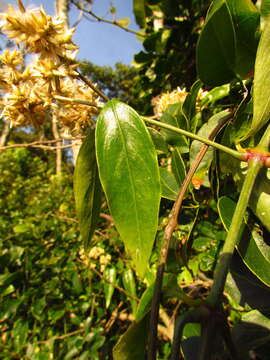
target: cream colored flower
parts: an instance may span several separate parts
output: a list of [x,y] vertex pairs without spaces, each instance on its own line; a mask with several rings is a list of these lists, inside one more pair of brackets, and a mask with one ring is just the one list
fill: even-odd
[[89,256],[89,258],[93,259],[97,259],[105,252],[103,248],[96,246],[92,248],[91,249],[88,256]]
[[151,102],[151,103],[154,107],[154,114],[158,116],[161,116],[165,111],[169,105],[176,103],[182,103],[186,100],[185,99],[188,94],[185,89],[180,89],[179,87],[171,92],[164,93],[153,98]]
[[18,86],[13,85],[10,92],[5,95],[3,105],[4,103],[4,107],[2,112],[2,116],[9,119],[12,123],[18,126],[32,125],[36,127],[40,126],[44,121],[47,115],[47,110],[44,106],[42,99],[36,96],[31,86],[33,84],[25,83]]
[[[92,118],[98,114],[98,108],[87,105],[75,103],[64,103],[58,102],[54,109],[56,115],[59,122],[63,127],[62,131],[64,131],[68,128],[71,134],[76,135],[80,133],[82,129],[86,128],[92,124],[93,120]],[[97,97],[93,90],[77,81],[68,79],[63,79],[65,80],[60,81],[60,91],[57,91],[56,94],[70,98],[85,100],[92,103],[99,105],[99,102]]]
[[74,53],[78,48],[73,43],[71,39],[74,31],[74,29],[68,29],[62,19],[58,17],[52,17],[46,14],[43,7],[27,10],[26,12],[22,12],[10,5],[8,8],[6,13],[1,13],[1,16],[4,22],[2,26],[2,31],[10,38],[14,39],[17,44],[23,43],[29,53],[40,53],[43,58],[69,57],[73,57]]
[[17,66],[22,65],[23,65],[23,57],[21,52],[17,50],[15,50],[11,51],[7,49],[3,51],[3,52],[0,56],[0,62],[10,67],[17,68]]

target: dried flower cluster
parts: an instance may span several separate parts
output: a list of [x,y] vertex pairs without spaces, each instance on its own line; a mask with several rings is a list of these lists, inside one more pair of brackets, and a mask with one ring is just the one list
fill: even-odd
[[182,103],[184,102],[187,95],[186,89],[180,89],[179,87],[171,92],[164,93],[155,97],[152,99],[151,103],[154,108],[154,114],[157,116],[161,116],[165,111],[169,105],[176,103]]
[[[77,48],[72,41],[73,29],[68,29],[61,18],[48,16],[42,7],[25,11],[9,6],[6,13],[1,13],[1,30],[18,45],[18,50],[5,50],[0,57],[1,66],[0,71],[0,89],[2,96],[0,103],[2,110],[2,116],[10,120],[14,125],[19,126],[29,125],[38,126],[42,125],[46,119],[50,117],[52,109],[63,129],[69,128],[71,134],[77,134],[83,128],[91,123],[91,117],[97,113],[97,108],[74,103],[64,104],[55,101],[54,97],[58,95],[73,98],[79,98],[98,105],[98,99],[94,92],[77,79],[77,70],[78,65],[75,61]],[[24,67],[23,54],[33,54],[31,63]]]

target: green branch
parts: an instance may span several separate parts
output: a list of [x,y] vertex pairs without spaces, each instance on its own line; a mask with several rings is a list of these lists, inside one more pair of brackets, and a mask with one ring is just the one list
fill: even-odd
[[[143,120],[153,125],[170,130],[174,132],[179,134],[184,135],[195,140],[197,140],[207,145],[211,146],[228,154],[241,161],[245,161],[245,153],[241,153],[237,151],[215,142],[203,137],[197,135],[190,132],[173,126],[162,122],[147,118],[148,117],[143,117]],[[228,114],[229,117],[232,114]]]
[[219,261],[216,268],[214,276],[214,281],[213,286],[207,299],[206,300],[207,303],[212,306],[216,306],[223,292],[229,267],[233,253],[238,241],[240,230],[251,193],[257,176],[260,170],[264,165],[260,157],[256,158],[256,157],[249,161],[249,165],[246,177],[245,178],[240,195],[232,220],[223,249],[219,256]]

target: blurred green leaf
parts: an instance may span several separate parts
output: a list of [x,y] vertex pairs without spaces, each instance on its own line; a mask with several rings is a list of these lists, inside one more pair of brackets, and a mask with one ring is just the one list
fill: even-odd
[[104,277],[110,282],[104,282],[105,303],[106,309],[108,309],[110,305],[111,301],[115,288],[113,285],[116,282],[117,272],[115,267],[107,267],[104,272]]
[[131,305],[132,309],[132,313],[134,314],[136,313],[137,305],[137,301],[134,299],[135,298],[137,297],[136,287],[136,283],[133,272],[132,270],[128,268],[129,269],[124,270],[124,271],[122,275],[122,280],[124,288],[127,292],[133,296],[134,298],[133,298],[129,298],[129,301]]
[[145,15],[146,17],[145,10],[145,0],[133,0],[133,10],[137,24],[142,27],[145,25]]
[[145,358],[146,350],[147,339],[148,339],[149,316],[146,316],[139,321],[134,322],[128,329],[120,338],[113,350],[113,360],[141,360]]

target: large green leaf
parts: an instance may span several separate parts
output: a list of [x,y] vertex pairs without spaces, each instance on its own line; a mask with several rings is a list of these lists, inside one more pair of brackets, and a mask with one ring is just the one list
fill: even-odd
[[256,32],[258,29],[260,22],[260,14],[256,6],[252,2],[251,0],[227,0],[228,5],[232,16],[235,29],[236,37],[237,41],[236,54],[236,60],[235,69],[236,73],[243,77],[254,71],[254,66],[256,54],[257,45],[257,41]]
[[149,336],[147,336],[149,324],[149,316],[147,315],[138,321],[134,322],[128,329],[120,338],[113,350],[113,360],[141,360],[145,358],[147,340]]
[[[265,285],[270,286],[270,248],[265,242],[261,236],[257,231],[253,230],[251,236],[247,237],[243,237],[237,247],[238,250],[243,260],[246,265]],[[236,205],[234,201],[226,197],[219,198],[218,207],[219,213],[226,230],[228,230]]]
[[88,246],[98,221],[101,202],[101,188],[96,161],[95,146],[95,133],[93,129],[90,129],[80,149],[76,163],[74,174],[74,193],[81,234],[85,246]]
[[270,36],[270,18],[268,15],[265,19],[264,27],[259,44],[256,59],[255,65],[254,86],[253,95],[254,113],[252,123],[250,128],[244,138],[254,135],[259,130],[269,121],[270,113],[270,99],[269,95],[270,83],[270,59],[269,55],[270,49],[270,44],[269,40]]
[[209,10],[204,27],[200,35],[197,47],[197,69],[199,77],[205,84],[216,86],[224,84],[231,81],[235,77],[234,66],[235,68],[236,48],[236,40],[234,27],[232,19],[226,0],[215,0]]
[[97,158],[101,182],[103,187],[114,222],[140,276],[144,275],[151,252],[157,229],[159,207],[161,192],[160,179],[157,158],[153,143],[144,123],[138,114],[130,107],[115,99],[106,104],[98,117],[96,131],[96,144]]

